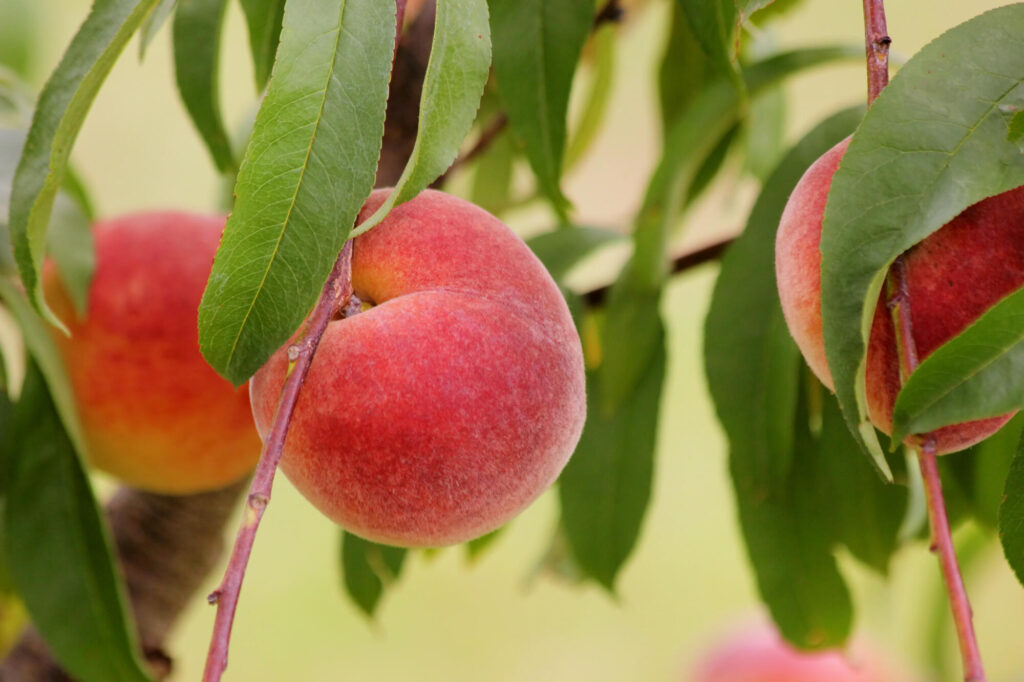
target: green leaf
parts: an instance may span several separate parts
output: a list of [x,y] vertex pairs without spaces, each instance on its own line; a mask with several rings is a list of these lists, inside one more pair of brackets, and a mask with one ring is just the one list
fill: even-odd
[[364,201],[371,191],[380,150],[395,32],[395,4],[376,0],[288,0],[277,58],[267,93],[256,120],[235,187],[236,201],[199,308],[199,341],[204,356],[215,369],[235,384],[242,384],[288,339],[314,304]]
[[1013,459],[1005,485],[1002,503],[999,510],[999,535],[1007,561],[1019,580],[1024,586],[1024,440],[1022,440]]
[[502,531],[504,526],[473,539],[465,543],[466,550],[468,559],[472,562],[477,560],[487,549],[491,547]]
[[575,451],[559,480],[559,490],[565,534],[577,563],[584,572],[612,592],[616,577],[635,545],[650,497],[660,400],[665,370],[664,330],[660,330],[659,342],[641,379],[628,399],[611,411],[607,410],[601,393],[604,389],[601,373],[592,371],[587,374],[588,414],[583,433]]
[[497,216],[507,209],[512,202],[512,186],[517,153],[510,132],[504,131],[497,135],[476,162],[469,199],[475,204]]
[[353,236],[364,233],[382,221],[392,208],[416,196],[446,170],[454,160],[461,144],[472,126],[488,76],[491,51],[486,0],[441,0],[437,6],[430,57],[423,84],[416,141],[408,161],[394,189],[375,213],[361,223],[353,232]]
[[[887,573],[891,556],[899,546],[900,532],[907,507],[908,491],[906,487],[884,482],[863,455],[858,443],[853,438],[833,397],[828,394],[823,401],[821,432],[819,438],[820,465],[823,480],[817,488],[821,491],[819,512],[833,523],[833,537],[846,546],[854,556],[883,575]],[[824,386],[817,386],[820,391],[825,392]]]
[[[47,251],[52,256],[78,315],[83,315],[86,308],[89,288],[95,263],[88,203],[84,188],[76,184],[73,188],[74,194],[62,191],[56,195],[47,236]],[[26,136],[25,131],[0,128],[0,245],[10,245],[7,219],[11,187],[17,161],[21,154]],[[0,247],[0,273],[7,274],[14,272],[16,267],[13,254],[8,247]],[[75,177],[69,170],[64,180],[69,181]]]
[[36,626],[60,664],[75,678],[89,680],[148,681],[140,661],[133,627],[125,606],[125,598],[111,553],[111,544],[91,489],[70,441],[62,426],[38,369],[30,365],[13,418],[10,447],[11,458],[4,515],[3,547],[13,581]]
[[1024,4],[989,11],[942,35],[915,55],[899,72],[872,105],[847,150],[832,183],[822,228],[822,312],[826,352],[840,404],[851,428],[877,459],[882,451],[866,416],[864,391],[865,349],[875,303],[889,266],[898,255],[937,230],[971,204],[1024,183],[1024,154],[1006,139],[1008,123],[1004,108],[1018,109],[1024,102],[1024,50],[1008,49],[1024,36]]
[[230,142],[223,124],[219,100],[219,55],[222,29],[227,0],[179,0],[173,23],[173,35],[175,70],[178,89],[187,110],[209,151],[218,169],[222,172],[234,171],[235,165]]
[[680,2],[671,3],[672,19],[667,46],[659,68],[659,89],[660,107],[663,131],[670,131],[678,116],[686,111],[693,98],[699,94],[703,85],[713,80],[716,74],[707,54],[694,35]]
[[511,128],[523,145],[539,186],[562,218],[569,204],[560,188],[566,133],[566,117],[571,83],[583,45],[592,27],[595,11],[594,0],[489,0],[491,30],[494,42],[494,72]]
[[745,163],[746,170],[763,182],[775,167],[785,150],[784,145],[786,129],[787,102],[785,93],[781,87],[774,87],[766,90],[751,99],[744,130],[746,152]]
[[262,91],[266,86],[271,74],[279,42],[285,5],[285,0],[240,0],[246,18],[257,90]]
[[1024,429],[1024,414],[1018,414],[996,433],[965,451],[939,458],[940,467],[948,465],[949,473],[956,481],[968,512],[980,523],[993,528],[998,526],[998,512],[1007,476]]
[[542,233],[527,240],[528,245],[556,281],[560,282],[571,269],[581,260],[599,248],[625,239],[624,235],[614,231],[600,228],[579,226]]
[[593,52],[593,72],[588,92],[572,131],[565,154],[564,170],[567,171],[575,166],[583,157],[595,138],[605,118],[612,93],[615,67],[616,37],[616,26],[607,22],[595,31],[592,42]]
[[910,376],[897,398],[893,413],[893,440],[900,443],[907,434],[927,433],[943,426],[1003,414],[1024,406],[1024,288],[1002,299],[959,334],[927,357]]
[[46,380],[50,395],[55,404],[65,431],[70,437],[78,452],[85,452],[85,442],[78,416],[74,397],[63,361],[47,325],[31,306],[23,293],[19,291],[10,279],[0,277],[0,300],[18,323],[26,348]]
[[739,22],[736,0],[677,0],[690,26],[692,33],[720,75],[727,76],[736,87],[742,84],[735,64],[738,42],[737,29]]
[[179,0],[160,0],[159,4],[149,15],[145,20],[139,30],[139,57],[140,61],[143,59],[148,48],[152,41],[174,11]]
[[365,540],[342,530],[341,560],[345,589],[348,594],[366,616],[372,617],[385,590],[391,586],[399,576],[408,551],[404,548],[384,545]]
[[719,418],[729,439],[731,458],[743,458],[743,468],[757,480],[779,486],[790,469],[793,439],[793,411],[796,404],[798,352],[788,333],[782,313],[775,282],[774,249],[775,235],[787,198],[806,168],[824,151],[848,134],[861,118],[863,108],[843,110],[815,128],[789,152],[765,184],[749,216],[745,230],[725,254],[711,300],[705,328],[705,367],[709,389]]
[[[820,480],[810,481],[818,446],[807,430],[807,406],[798,414],[799,354],[785,326],[775,283],[774,254],[775,232],[789,194],[811,162],[854,129],[864,110],[857,108],[842,111],[815,127],[784,158],[765,183],[741,237],[727,250],[714,291],[705,329],[705,368],[711,396],[729,441],[730,465],[745,542],[757,577],[760,592],[787,639],[806,647],[842,642],[849,628],[850,600],[831,553],[833,529],[821,525],[824,518],[808,491],[818,490]],[[797,447],[795,424],[799,427],[802,447]]]
[[821,455],[808,429],[808,414],[806,396],[797,403],[795,412],[794,455],[786,480],[780,485],[759,479],[755,469],[749,469],[748,457],[730,456],[730,470],[736,491],[740,523],[749,556],[754,567],[759,591],[781,633],[790,642],[802,649],[817,649],[840,646],[845,642],[852,629],[852,606],[849,593],[832,554],[831,522],[821,512],[819,460]]
[[63,329],[63,325],[48,308],[43,296],[40,275],[45,249],[47,228],[56,195],[62,181],[73,144],[96,93],[131,36],[160,0],[96,0],[89,15],[76,34],[59,64],[41,93],[25,148],[14,179],[10,211],[10,227],[16,259],[23,283],[33,305],[50,322]]
[[[676,121],[666,140],[662,157],[649,183],[643,204],[635,222],[634,235],[634,254],[610,293],[607,329],[606,361],[602,366],[608,407],[613,407],[627,396],[649,360],[644,354],[654,347],[649,343],[635,344],[632,339],[634,319],[644,308],[643,300],[657,296],[668,272],[667,250],[670,231],[679,216],[681,207],[703,165],[720,141],[738,122],[741,102],[740,95],[728,80],[721,78],[703,89]],[[832,47],[781,53],[751,65],[744,73],[750,94],[755,95],[797,70],[837,59],[849,58],[853,52],[848,48]],[[859,49],[855,53],[862,59],[863,52]]]
[[42,16],[39,10],[40,5],[34,0],[4,0],[0,5],[0,65],[5,65],[21,75],[28,75],[38,58],[37,42],[40,38],[39,30]]

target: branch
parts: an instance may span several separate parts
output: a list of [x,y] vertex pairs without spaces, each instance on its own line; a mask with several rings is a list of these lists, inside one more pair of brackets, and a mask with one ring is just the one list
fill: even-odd
[[865,42],[868,84],[868,104],[872,103],[887,84],[889,79],[888,61],[890,45],[892,41],[887,32],[883,0],[863,0],[863,6],[865,26]]
[[218,682],[227,666],[229,641],[234,617],[245,571],[258,527],[271,496],[273,480],[279,464],[293,413],[317,347],[328,324],[338,313],[344,314],[344,309],[352,295],[351,272],[352,240],[346,243],[324,287],[323,291],[298,340],[288,347],[289,371],[282,390],[271,430],[267,437],[247,499],[247,506],[222,583],[209,597],[210,604],[217,604],[217,613],[203,678],[204,682]]

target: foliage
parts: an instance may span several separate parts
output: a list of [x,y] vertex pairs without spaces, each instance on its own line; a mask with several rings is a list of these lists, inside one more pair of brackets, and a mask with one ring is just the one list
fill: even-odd
[[[81,463],[84,447],[68,382],[45,324],[62,326],[45,305],[40,280],[45,257],[51,257],[83,310],[92,269],[88,194],[68,165],[75,140],[109,71],[136,32],[143,50],[166,21],[172,33],[177,89],[214,166],[234,185],[234,203],[199,313],[199,343],[210,366],[240,386],[294,333],[314,304],[343,245],[428,186],[467,173],[470,198],[498,213],[533,203],[552,229],[529,241],[569,299],[587,355],[588,419],[579,446],[558,484],[560,571],[614,589],[640,538],[654,483],[659,422],[667,418],[662,387],[668,362],[661,297],[673,269],[672,245],[685,227],[696,199],[709,187],[759,186],[745,229],[723,257],[704,330],[707,384],[726,435],[739,524],[761,597],[784,635],[803,649],[841,645],[851,633],[856,606],[835,555],[842,550],[884,576],[895,551],[920,537],[911,508],[918,489],[900,452],[884,453],[867,418],[863,384],[867,334],[880,287],[893,260],[981,198],[1024,184],[1021,114],[1024,93],[1024,6],[1014,5],[984,14],[946,33],[908,61],[870,109],[846,109],[826,118],[785,151],[786,102],[780,86],[803,70],[864,55],[856,43],[782,51],[750,46],[754,23],[764,26],[800,6],[794,2],[661,0],[671,14],[658,71],[662,144],[642,201],[628,225],[578,225],[563,182],[565,169],[583,158],[604,122],[620,33],[609,4],[584,0],[438,0],[411,156],[386,205],[357,225],[360,208],[373,186],[386,130],[396,38],[394,5],[376,0],[242,0],[260,107],[241,157],[234,152],[220,112],[220,36],[228,0],[97,0],[40,94],[30,124],[18,125],[21,84],[0,78],[0,204],[0,232],[13,246],[0,250],[0,301],[16,320],[31,357],[24,385],[0,393],[3,567],[62,666],[82,680],[146,680],[102,517]],[[895,438],[1024,407],[1022,292],[1017,290],[920,365],[898,398]],[[832,186],[821,239],[824,339],[838,400],[811,378],[787,332],[775,288],[773,237],[789,193],[813,159],[852,132],[852,141]],[[1003,433],[943,466],[961,517],[999,530],[1008,563],[1024,577],[1024,476],[1017,418]],[[344,534],[339,559],[344,588],[366,614],[373,614],[401,571],[408,552]],[[612,245],[631,248],[630,256],[606,287],[585,293],[570,286],[572,272],[591,255]],[[581,73],[590,78],[583,111],[573,116],[570,96]],[[474,556],[503,539],[493,534],[469,547]],[[14,69],[25,55],[0,53]]]

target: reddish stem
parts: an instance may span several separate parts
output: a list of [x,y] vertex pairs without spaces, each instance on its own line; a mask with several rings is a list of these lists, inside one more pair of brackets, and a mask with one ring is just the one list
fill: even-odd
[[307,321],[299,339],[288,348],[289,367],[276,410],[272,428],[266,440],[247,498],[244,517],[222,583],[208,598],[209,602],[217,605],[217,613],[203,677],[203,682],[218,682],[227,666],[230,635],[243,579],[258,527],[270,498],[274,475],[281,458],[287,433],[297,401],[317,347],[328,324],[335,315],[344,308],[352,294],[351,275],[352,242],[348,241],[342,251],[325,285],[319,301]]
[[884,6],[883,0],[863,0],[863,6],[865,26],[865,40],[868,86],[868,104],[872,103],[887,84],[889,79],[888,61],[891,39],[887,33]]
[[[973,615],[957,560],[947,516],[937,464],[935,435],[926,434],[918,439],[916,446],[924,487],[932,538],[931,550],[937,553],[956,628],[963,665],[965,682],[985,682],[986,678],[972,621]],[[888,304],[894,325],[899,356],[901,383],[917,368],[919,362],[913,330],[905,260],[900,255],[889,270],[887,281]]]

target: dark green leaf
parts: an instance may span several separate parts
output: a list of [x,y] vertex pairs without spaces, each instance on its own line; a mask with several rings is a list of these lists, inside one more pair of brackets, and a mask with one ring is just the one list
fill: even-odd
[[962,453],[941,457],[938,462],[951,464],[963,490],[971,513],[976,520],[990,527],[996,527],[998,523],[998,511],[1009,469],[1024,429],[1024,414],[1019,414],[996,433]]
[[686,111],[693,98],[699,93],[702,86],[713,79],[716,75],[707,55],[695,37],[680,3],[674,1],[671,6],[672,20],[667,46],[659,70],[659,90],[663,131],[670,131],[679,115]]
[[228,172],[235,168],[231,145],[223,124],[219,100],[219,57],[222,27],[227,0],[179,0],[173,23],[173,37],[176,80],[179,92],[190,116],[212,156],[219,171]]
[[588,417],[576,451],[561,475],[559,485],[563,527],[577,564],[587,574],[608,589],[613,591],[616,576],[635,545],[650,496],[659,408],[665,368],[665,354],[662,331],[656,350],[649,356],[650,362],[632,393],[612,411],[607,410],[602,395],[602,375],[598,372],[587,372]]
[[683,205],[683,209],[691,205],[703,193],[716,177],[723,166],[733,145],[737,140],[740,129],[738,124],[724,134],[716,146],[710,151],[696,171],[687,190],[687,194]]
[[[657,296],[668,270],[667,244],[671,228],[678,218],[681,206],[702,166],[721,139],[739,119],[740,95],[726,79],[720,79],[702,90],[676,122],[665,143],[662,157],[649,183],[643,204],[635,222],[633,257],[612,289],[607,326],[606,361],[600,370],[606,378],[606,398],[611,406],[625,398],[638,378],[638,373],[650,360],[642,355],[652,345],[643,343],[639,348],[630,340],[635,316],[633,298],[642,306],[641,299]],[[750,94],[755,95],[797,70],[855,54],[862,58],[862,50],[838,47],[780,53],[751,65],[744,73]]]
[[393,207],[413,198],[444,172],[455,159],[461,144],[472,126],[488,77],[491,52],[486,0],[445,0],[437,5],[430,59],[424,79],[416,141],[408,161],[393,191],[373,215],[363,221],[353,232],[353,236],[364,233],[383,220]]
[[407,553],[405,548],[383,545],[365,540],[352,534],[342,531],[341,558],[345,589],[356,604],[368,617],[372,617],[385,590],[393,584],[399,576]]
[[26,290],[33,305],[51,323],[64,328],[47,306],[43,297],[40,275],[45,249],[47,228],[57,192],[61,185],[71,149],[94,97],[126,43],[160,0],[96,0],[89,15],[76,34],[55,71],[41,93],[25,148],[15,176],[11,198],[10,226],[17,264]]
[[624,235],[614,231],[591,227],[572,227],[543,233],[526,240],[528,245],[541,261],[555,280],[560,282],[569,271],[581,260],[599,248],[625,239]]
[[809,416],[805,399],[798,401],[795,413],[794,456],[785,482],[780,485],[762,479],[747,457],[731,453],[730,470],[736,491],[740,523],[749,556],[755,571],[759,591],[782,635],[800,649],[818,649],[843,645],[852,629],[852,607],[849,593],[832,554],[831,522],[821,511],[820,476],[817,467],[820,454],[807,426]]
[[615,67],[616,35],[616,26],[611,23],[606,23],[596,30],[592,40],[592,74],[589,89],[571,134],[565,154],[564,171],[572,169],[586,153],[601,127],[611,98]]
[[376,0],[290,0],[286,9],[277,60],[236,182],[236,203],[228,222],[199,311],[200,348],[210,365],[235,384],[242,384],[285,342],[313,306],[373,183],[381,142],[395,32],[395,4]]
[[[82,203],[88,201],[84,188],[77,184],[72,187],[74,194],[60,191],[55,199],[47,237],[47,251],[52,257],[78,314],[84,314],[94,265],[91,225],[87,206]],[[24,131],[0,128],[0,245],[10,245],[7,218],[11,185],[17,160],[21,154],[25,139]],[[12,253],[8,247],[0,247],[0,272],[7,274],[13,272],[15,265]],[[75,176],[69,170],[65,180],[72,180]]]
[[910,376],[897,398],[893,413],[893,439],[898,442],[910,433],[926,433],[947,425],[1003,414],[1024,406],[1024,288],[1005,297],[959,334],[928,356]]
[[271,73],[279,42],[285,5],[285,0],[240,0],[246,18],[257,90],[262,91],[266,86]]
[[498,86],[513,132],[522,142],[540,188],[560,214],[564,214],[568,204],[560,188],[566,133],[566,117],[571,83],[583,45],[591,29],[595,11],[594,0],[489,0],[491,30],[494,42],[494,69]]
[[496,136],[476,163],[470,194],[471,201],[493,214],[497,215],[506,210],[512,201],[512,186],[516,155],[516,149],[510,133],[504,131]]
[[[908,491],[906,487],[884,482],[863,455],[859,446],[850,433],[834,398],[829,394],[823,401],[821,433],[819,437],[820,465],[822,472],[820,507],[822,515],[832,520],[834,538],[846,546],[855,557],[882,574],[887,573],[889,561],[899,543],[899,535],[907,507]],[[819,391],[825,392],[824,387],[818,386]]]
[[1022,441],[1012,462],[1005,485],[1002,503],[999,510],[999,533],[1006,559],[1020,582],[1024,585],[1024,441]]
[[694,36],[720,75],[726,75],[736,86],[741,84],[735,64],[738,43],[737,30],[739,19],[735,0],[677,0],[685,15]]
[[159,4],[149,15],[145,20],[139,30],[139,59],[143,59],[150,44],[160,30],[173,12],[177,4],[178,0],[160,0]]
[[865,345],[877,297],[889,266],[898,255],[939,228],[971,204],[1024,183],[1024,155],[1007,138],[1007,108],[1015,110],[1024,104],[1024,50],[1010,47],[1021,46],[1024,33],[1024,4],[989,11],[942,35],[919,52],[902,68],[873,104],[854,137],[832,182],[822,230],[822,312],[826,352],[840,404],[851,428],[878,459],[881,449],[866,416],[864,392]]
[[[815,499],[806,490],[817,490],[821,480],[809,481],[819,446],[807,431],[808,412],[797,415],[799,354],[786,329],[775,284],[774,253],[775,234],[786,200],[808,165],[855,127],[862,114],[861,108],[838,113],[815,128],[789,152],[766,182],[741,237],[725,253],[705,327],[705,359],[708,384],[716,409],[729,440],[730,464],[745,541],[758,581],[761,594],[786,637],[804,647],[841,642],[849,628],[849,598],[831,554],[832,530],[821,525],[825,515],[813,508]],[[798,425],[802,439],[799,462],[794,459],[796,439],[794,424]]]
[[55,409],[39,371],[30,365],[14,415],[11,432],[11,463],[4,515],[4,549],[13,581],[35,624],[59,663],[75,678],[89,680],[148,681],[139,658],[138,647],[111,553],[111,545],[87,479]]
[[745,124],[744,133],[746,152],[745,165],[747,170],[763,182],[775,167],[785,150],[784,146],[786,122],[786,96],[781,87],[773,87],[766,90],[751,99]]
[[55,402],[57,411],[62,421],[64,430],[68,433],[78,452],[84,452],[84,439],[78,418],[74,398],[64,364],[46,323],[32,308],[23,293],[18,290],[9,278],[0,278],[0,300],[15,319],[18,324],[27,349],[45,377],[51,398]]

